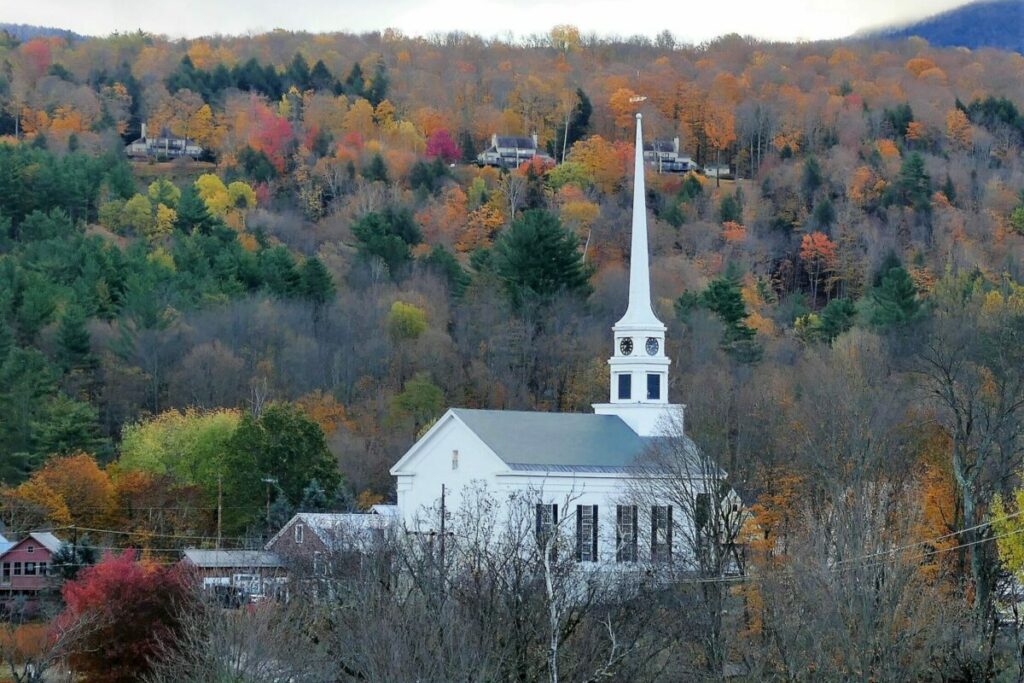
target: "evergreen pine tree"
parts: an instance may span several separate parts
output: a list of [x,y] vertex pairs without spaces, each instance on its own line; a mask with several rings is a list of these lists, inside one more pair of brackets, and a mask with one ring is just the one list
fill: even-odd
[[725,275],[711,282],[700,298],[701,304],[718,316],[726,326],[721,343],[723,349],[737,360],[744,363],[752,363],[760,360],[762,349],[755,339],[756,331],[746,324],[746,319],[749,315],[742,297],[739,274],[729,267]]
[[719,218],[722,223],[729,222],[733,222],[742,223],[742,209],[740,204],[734,195],[727,194],[722,197],[719,208]]
[[317,480],[318,479],[312,478],[303,490],[301,500],[298,506],[298,512],[312,512],[314,513],[327,511],[329,507],[329,501],[326,493]]
[[205,203],[195,190],[193,186],[189,185],[184,189],[178,202],[176,227],[187,234],[197,231],[201,233],[209,233],[215,221],[209,212]]
[[829,198],[827,196],[816,204],[813,214],[813,218],[815,225],[818,230],[827,231],[833,224],[835,220],[835,210]]
[[471,163],[475,161],[477,153],[475,144],[471,132],[467,129],[462,129],[459,134],[459,144],[461,155],[461,161],[464,163]]
[[443,245],[436,244],[425,260],[426,264],[436,270],[447,282],[450,294],[456,298],[461,297],[469,283],[469,277],[457,260]]
[[312,257],[304,262],[300,270],[301,282],[300,289],[303,297],[319,306],[325,304],[334,296],[335,288],[332,278],[320,259]]
[[910,206],[919,211],[926,211],[930,210],[931,183],[930,178],[925,171],[924,160],[920,153],[914,152],[904,160],[895,184],[899,200],[904,205]]
[[494,247],[495,267],[513,304],[518,306],[529,301],[547,302],[558,292],[565,291],[585,294],[589,289],[589,274],[583,263],[575,234],[564,228],[556,215],[544,210],[530,210],[522,213],[501,236]]
[[136,193],[135,182],[130,168],[128,164],[121,159],[109,169],[104,177],[104,183],[108,192],[112,198],[129,199]]
[[830,341],[852,327],[856,314],[856,309],[853,302],[846,298],[831,300],[822,310],[820,316],[820,330],[822,337]]
[[295,87],[301,92],[310,88],[311,74],[308,64],[304,57],[300,53],[296,52],[286,72],[286,77],[291,85]]
[[13,347],[14,343],[14,338],[12,330],[5,321],[0,320],[0,365],[2,365]]
[[309,84],[312,89],[319,91],[326,91],[331,89],[335,82],[334,77],[322,60],[318,60],[315,64],[310,73]]
[[385,63],[380,59],[376,65],[373,77],[370,86],[366,90],[365,97],[375,107],[386,98],[389,85],[389,80]]
[[388,170],[385,162],[380,153],[375,153],[370,162],[362,172],[363,177],[370,181],[378,181],[388,183]]
[[922,311],[916,288],[908,272],[901,266],[890,268],[883,277],[879,285],[872,290],[870,321],[873,325],[884,328],[899,326],[912,322],[920,317]]
[[260,268],[263,280],[272,293],[281,297],[290,297],[302,293],[302,277],[289,250],[284,245],[271,248],[263,250],[260,255]]
[[359,251],[364,256],[380,258],[387,266],[393,277],[398,275],[399,269],[411,259],[411,246],[417,244],[423,239],[411,213],[406,209],[396,209],[389,206],[382,211],[367,213],[352,226],[353,233],[360,242]]
[[64,542],[53,556],[51,562],[52,568],[63,581],[75,580],[80,571],[96,563],[99,559],[99,553],[97,549],[90,541],[86,535],[72,542]]
[[95,361],[91,352],[91,341],[89,332],[86,326],[86,317],[84,312],[77,304],[68,307],[61,318],[57,332],[57,337],[60,361],[65,371],[77,368],[84,369],[94,367]]
[[820,165],[814,157],[809,157],[805,160],[801,182],[801,187],[805,202],[808,208],[812,207],[814,195],[824,182]]
[[346,78],[344,84],[346,93],[354,97],[365,97],[365,81],[360,64],[355,62],[349,74]]

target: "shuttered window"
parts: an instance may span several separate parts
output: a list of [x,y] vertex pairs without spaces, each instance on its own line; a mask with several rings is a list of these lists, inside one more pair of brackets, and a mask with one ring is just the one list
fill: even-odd
[[653,506],[651,512],[651,560],[661,562],[670,561],[672,556],[672,506]]
[[577,505],[576,544],[576,560],[582,562],[596,562],[598,558],[598,505]]
[[616,561],[621,562],[636,562],[638,558],[637,548],[638,530],[638,507],[634,505],[618,505],[616,515]]
[[558,508],[557,504],[551,504],[537,503],[535,513],[535,529],[538,545],[543,546],[548,540],[556,527],[558,519]]

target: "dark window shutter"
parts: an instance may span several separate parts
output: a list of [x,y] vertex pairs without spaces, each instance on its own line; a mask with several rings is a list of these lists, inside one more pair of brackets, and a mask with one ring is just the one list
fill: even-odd
[[581,562],[582,556],[582,506],[577,504],[576,509],[576,560]]
[[657,560],[657,531],[658,527],[657,518],[657,513],[658,509],[657,506],[652,506],[651,511],[651,560]]
[[616,509],[616,561],[619,562],[623,561],[622,538],[621,533],[623,513],[623,506],[619,505]]
[[632,504],[630,512],[630,528],[633,532],[633,536],[630,540],[630,544],[631,548],[630,553],[630,559],[636,562],[640,557],[637,553],[637,537],[640,536],[640,525],[637,521],[637,506],[633,505]]
[[541,503],[536,503],[536,528],[535,532],[538,539],[539,539],[542,533],[542,525],[543,507]]
[[592,508],[593,517],[592,515],[592,560],[596,562],[598,559],[598,506],[594,505]]
[[551,507],[552,511],[552,524],[553,526],[552,531],[553,533],[558,523],[558,505],[554,503]]
[[666,542],[667,540],[666,549],[666,557],[671,560],[673,541],[673,510],[672,506],[667,506],[667,521]]

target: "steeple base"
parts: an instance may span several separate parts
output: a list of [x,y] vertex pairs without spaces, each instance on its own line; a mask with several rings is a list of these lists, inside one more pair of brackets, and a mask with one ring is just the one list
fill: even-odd
[[684,421],[685,405],[679,404],[663,404],[641,403],[618,403],[592,404],[595,414],[602,415],[615,415],[621,419],[641,437],[674,436],[681,436],[684,432]]

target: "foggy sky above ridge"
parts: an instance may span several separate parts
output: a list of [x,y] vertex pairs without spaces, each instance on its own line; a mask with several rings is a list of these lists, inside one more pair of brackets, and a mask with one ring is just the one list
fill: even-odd
[[625,37],[637,34],[653,37],[667,28],[682,42],[698,43],[732,32],[768,40],[818,40],[840,38],[868,28],[912,21],[966,4],[965,0],[792,0],[683,3],[678,0],[650,0],[643,4],[609,0],[383,0],[376,2],[344,0],[194,0],[42,0],[32,3],[3,0],[0,21],[66,28],[89,36],[142,30],[175,38],[222,34],[262,33],[276,28],[314,32],[365,32],[393,27],[412,37],[458,30],[490,37],[519,37],[535,33],[546,33],[553,25],[566,23],[578,26],[582,32]]

